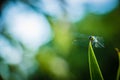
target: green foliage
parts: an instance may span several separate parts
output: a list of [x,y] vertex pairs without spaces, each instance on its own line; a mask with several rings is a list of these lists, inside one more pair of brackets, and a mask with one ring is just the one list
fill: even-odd
[[94,52],[92,47],[91,40],[89,43],[88,53],[89,67],[91,80],[104,80],[99,66]]

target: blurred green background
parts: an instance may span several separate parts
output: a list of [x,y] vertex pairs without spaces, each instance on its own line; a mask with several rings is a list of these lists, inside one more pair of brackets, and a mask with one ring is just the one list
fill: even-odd
[[[117,72],[118,66],[118,57],[117,53],[114,48],[120,49],[120,4],[119,0],[0,0],[0,80],[90,80],[89,68],[88,59],[88,42],[89,42],[88,38],[84,38],[88,35],[93,35],[103,37],[104,43],[105,48],[94,48],[94,51],[104,78],[106,80],[115,80]],[[75,45],[74,41],[78,41]]]

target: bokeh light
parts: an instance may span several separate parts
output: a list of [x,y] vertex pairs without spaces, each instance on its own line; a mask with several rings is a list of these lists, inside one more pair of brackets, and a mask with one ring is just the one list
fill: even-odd
[[51,40],[52,35],[52,31],[49,24],[48,23],[43,15],[40,15],[34,12],[28,8],[24,5],[20,3],[17,5],[11,5],[5,9],[4,15],[6,15],[5,18],[6,23],[8,26],[8,30],[9,30],[8,32],[14,37],[21,42],[27,47],[30,49],[35,50],[39,49],[37,48]]
[[98,15],[102,14],[106,14],[110,12],[118,6],[119,1],[117,0],[89,0],[88,3],[88,8],[90,11],[91,12],[95,14],[100,14]]
[[96,56],[102,72],[103,76],[105,80],[111,80],[115,79],[118,66],[118,57],[114,48],[120,49],[120,37],[119,39],[120,31],[119,25],[120,19],[120,6],[119,0],[1,0],[0,3],[0,80],[89,80],[91,77],[89,71],[88,53],[89,41],[88,37],[92,35],[95,36],[99,36],[103,38],[104,48],[96,48],[92,46]]

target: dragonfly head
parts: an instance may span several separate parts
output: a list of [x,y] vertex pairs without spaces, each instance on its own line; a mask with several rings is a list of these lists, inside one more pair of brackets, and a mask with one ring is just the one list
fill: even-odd
[[91,41],[94,41],[94,36],[89,36],[89,40]]

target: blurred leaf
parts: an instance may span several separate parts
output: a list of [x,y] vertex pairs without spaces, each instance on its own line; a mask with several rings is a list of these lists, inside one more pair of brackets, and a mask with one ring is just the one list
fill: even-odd
[[119,63],[118,68],[116,79],[117,80],[119,80],[120,78],[120,52],[118,48],[115,48],[116,52],[117,50],[119,62],[118,60]]
[[88,55],[89,64],[90,74],[91,80],[104,80],[99,66],[95,55],[92,47],[91,41],[89,42]]

